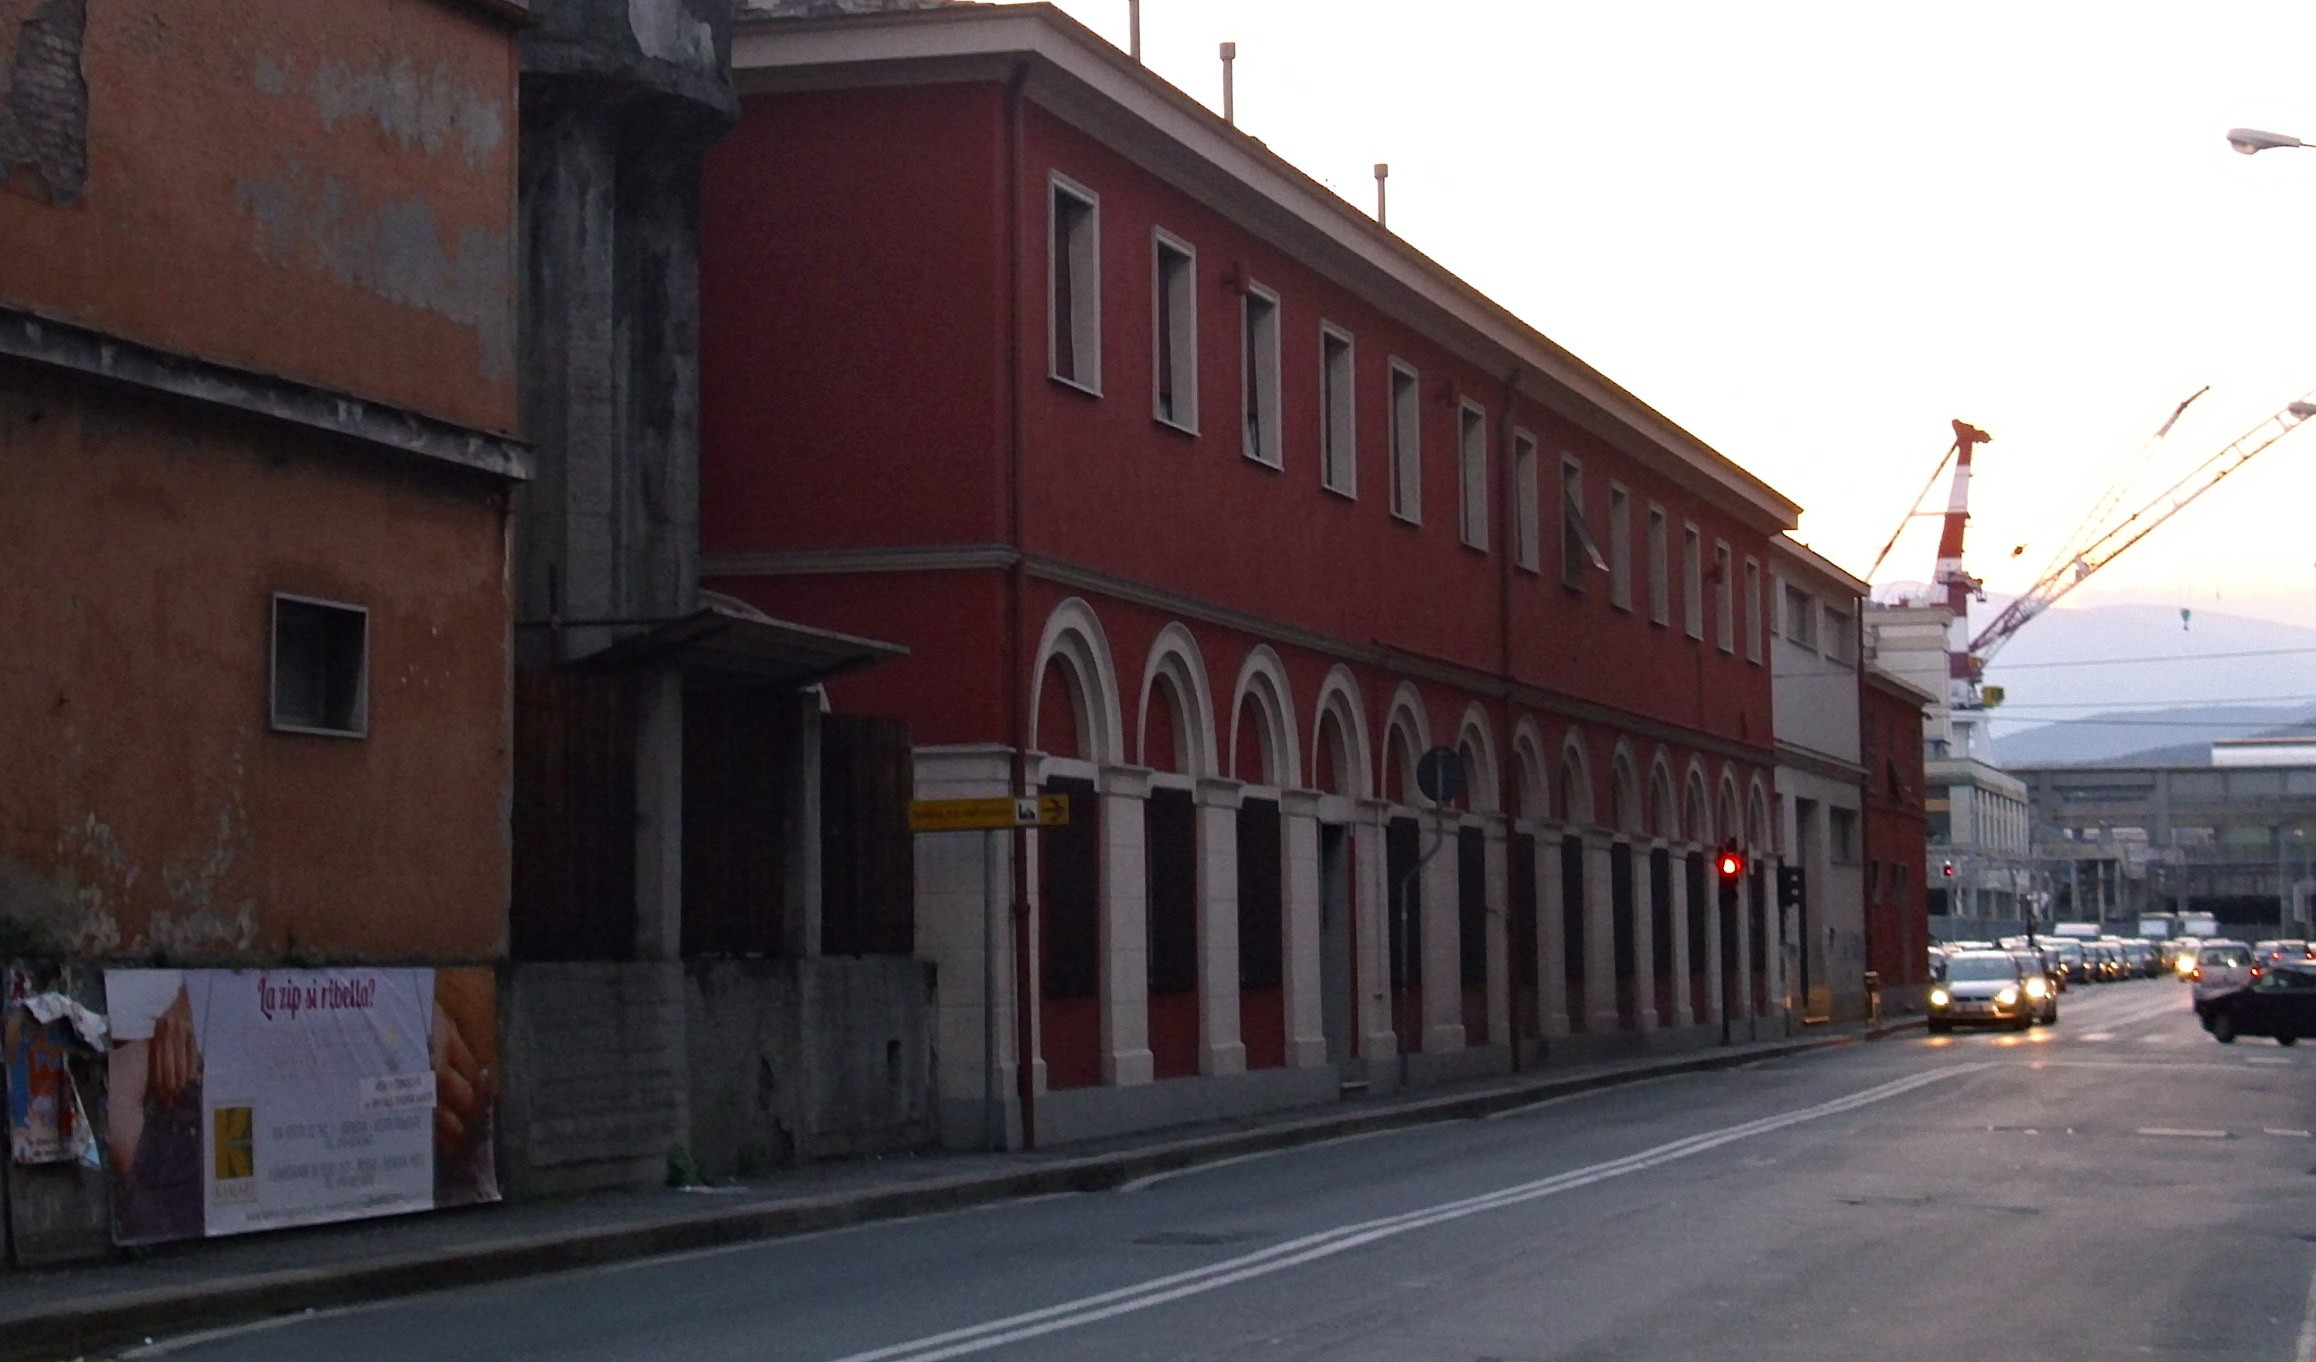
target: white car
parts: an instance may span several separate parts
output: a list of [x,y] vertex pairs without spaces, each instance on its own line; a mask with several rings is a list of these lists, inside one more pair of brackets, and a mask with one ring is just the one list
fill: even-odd
[[1949,955],[1944,979],[1930,990],[1927,1026],[1932,1033],[1944,1033],[1961,1024],[1991,1024],[2026,1031],[2044,1009],[2049,982],[2041,973],[2031,974],[2016,955],[2002,950],[1963,950]]
[[2252,947],[2240,941],[2214,938],[2200,942],[2188,978],[2193,986],[2193,997],[2199,1001],[2216,993],[2247,986],[2260,972],[2254,961]]

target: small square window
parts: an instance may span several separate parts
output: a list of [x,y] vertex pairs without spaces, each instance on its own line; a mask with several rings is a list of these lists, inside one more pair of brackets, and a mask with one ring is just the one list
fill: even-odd
[[1354,349],[1351,336],[1330,327],[1322,327],[1322,471],[1324,487],[1349,497],[1356,497]]
[[1267,290],[1251,287],[1244,296],[1242,408],[1243,451],[1248,458],[1275,468],[1281,467],[1279,299]]
[[1488,548],[1488,470],[1486,418],[1483,409],[1467,401],[1460,408],[1459,437],[1460,513],[1461,542],[1467,546],[1483,551]]
[[271,722],[275,729],[345,736],[366,735],[367,610],[360,608],[277,594],[273,598]]

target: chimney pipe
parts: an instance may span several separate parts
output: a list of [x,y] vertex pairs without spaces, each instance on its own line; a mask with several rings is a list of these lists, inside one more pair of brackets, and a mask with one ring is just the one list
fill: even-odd
[[1220,44],[1220,53],[1223,75],[1223,115],[1227,123],[1235,127],[1235,115],[1233,69],[1236,53],[1236,43],[1227,41]]
[[1376,183],[1376,217],[1379,226],[1387,226],[1387,201],[1386,184],[1389,172],[1388,163],[1374,163],[1374,175]]
[[1142,62],[1141,23],[1141,0],[1128,0],[1129,18],[1130,55],[1136,63]]

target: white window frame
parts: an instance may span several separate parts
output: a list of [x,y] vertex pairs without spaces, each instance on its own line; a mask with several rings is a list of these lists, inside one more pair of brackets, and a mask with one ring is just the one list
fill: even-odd
[[1684,521],[1683,534],[1684,615],[1684,633],[1691,639],[1702,641],[1705,635],[1703,588],[1703,540],[1698,526]]
[[1828,660],[1844,665],[1856,665],[1858,650],[1858,618],[1856,612],[1841,609],[1827,601],[1823,606],[1823,654]]
[[[1048,196],[1049,240],[1047,285],[1048,293],[1049,378],[1098,397],[1102,393],[1100,219],[1100,199],[1093,191],[1058,172],[1050,172]],[[1071,280],[1071,316],[1066,319],[1072,341],[1072,353],[1080,359],[1071,373],[1061,372],[1063,324],[1060,291],[1054,286],[1064,249],[1061,202],[1065,196],[1087,209],[1083,239],[1068,242]]]
[[1480,404],[1465,398],[1458,405],[1459,528],[1462,545],[1484,553],[1489,549],[1488,442],[1487,410]]
[[1652,624],[1669,627],[1671,587],[1669,552],[1669,523],[1666,511],[1661,505],[1651,503],[1648,508],[1648,554],[1650,602],[1649,617]]
[[1609,600],[1612,607],[1627,612],[1632,609],[1632,585],[1631,502],[1629,488],[1612,480],[1609,486],[1608,532],[1609,536]]
[[1586,589],[1586,568],[1607,572],[1609,565],[1590,532],[1584,503],[1583,464],[1576,457],[1563,453],[1560,459],[1561,580],[1564,587],[1579,591]]
[[1772,638],[1785,638],[1781,619],[1784,579],[1773,571],[1769,575],[1767,583],[1767,596],[1764,608],[1769,634]]
[[1387,373],[1387,412],[1391,482],[1391,515],[1412,525],[1421,525],[1421,377],[1418,370],[1396,359],[1390,361]]
[[[328,737],[367,738],[368,677],[371,658],[370,613],[366,606],[285,592],[274,592],[270,595],[268,626],[269,663],[268,692],[269,726],[275,731]],[[281,705],[282,691],[282,665],[281,612],[284,604],[341,612],[358,617],[361,630],[360,651],[351,704],[351,721],[346,727],[304,723],[283,716]]]
[[1735,559],[1730,543],[1716,539],[1714,546],[1713,574],[1715,579],[1716,643],[1720,651],[1733,655],[1736,651],[1735,598]]
[[1783,585],[1781,605],[1786,639],[1796,646],[1814,652],[1820,648],[1816,597],[1788,581]]
[[1320,356],[1320,414],[1322,487],[1354,501],[1357,496],[1356,421],[1356,349],[1351,333],[1322,321]]
[[[1197,281],[1197,252],[1191,244],[1161,228],[1153,228],[1152,251],[1152,410],[1155,421],[1194,436],[1199,432]],[[1170,360],[1173,373],[1174,401],[1170,412],[1165,399],[1164,372]],[[1169,256],[1174,257],[1173,278],[1169,278]],[[1169,321],[1174,334],[1168,335]]]
[[1763,614],[1761,565],[1758,559],[1748,555],[1744,560],[1746,653],[1748,662],[1756,666],[1762,663],[1764,649],[1762,627]]
[[1539,484],[1540,448],[1536,437],[1528,431],[1516,428],[1513,435],[1514,491],[1516,502],[1514,558],[1516,567],[1532,574],[1540,574],[1540,491]]
[[1241,329],[1240,346],[1242,377],[1239,417],[1244,455],[1251,461],[1273,469],[1283,468],[1281,331],[1283,309],[1277,292],[1251,283],[1246,286],[1241,299]]

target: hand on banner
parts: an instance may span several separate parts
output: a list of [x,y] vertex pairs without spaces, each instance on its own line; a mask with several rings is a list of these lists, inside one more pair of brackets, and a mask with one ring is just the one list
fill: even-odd
[[184,1091],[199,1084],[202,1077],[202,1058],[193,1022],[190,999],[186,991],[181,987],[172,1003],[156,1020],[150,1042],[148,1092],[152,1099],[162,1105],[172,1105]]
[[495,1048],[490,1030],[496,1025],[488,972],[478,972],[483,989],[463,988],[457,975],[438,976],[431,1049],[436,1078],[435,1141],[438,1158],[453,1159],[465,1153],[483,1132],[495,1092],[495,1076],[490,1065],[476,1053],[490,1054]]

